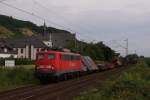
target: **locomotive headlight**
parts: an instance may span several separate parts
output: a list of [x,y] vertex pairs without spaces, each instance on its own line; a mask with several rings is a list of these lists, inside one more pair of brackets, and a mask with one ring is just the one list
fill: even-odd
[[41,65],[40,65],[35,67],[37,68],[35,69],[40,69],[45,67]]
[[54,70],[54,67],[50,65],[46,68],[48,68]]
[[44,68],[44,66],[42,65],[40,65],[39,68]]
[[52,67],[53,66],[50,65],[46,66],[46,67],[51,69]]
[[54,70],[54,67],[52,65],[51,69]]

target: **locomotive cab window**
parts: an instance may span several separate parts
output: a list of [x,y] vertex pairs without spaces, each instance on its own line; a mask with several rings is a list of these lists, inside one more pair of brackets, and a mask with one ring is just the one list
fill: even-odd
[[71,60],[71,56],[66,54],[62,54],[61,56],[61,60],[63,60],[67,61]]
[[55,54],[48,54],[48,59],[51,60],[55,59]]
[[80,60],[80,56],[73,55],[72,58],[72,60]]
[[44,54],[38,54],[37,56],[37,60],[43,60],[44,58]]
[[68,55],[64,54],[62,55],[61,56],[61,60],[65,60],[69,61],[80,60],[80,56],[72,55]]

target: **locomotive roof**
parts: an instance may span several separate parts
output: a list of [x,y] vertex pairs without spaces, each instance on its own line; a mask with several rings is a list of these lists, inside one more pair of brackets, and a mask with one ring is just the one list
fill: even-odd
[[67,52],[55,51],[48,51],[44,52],[46,51],[42,51],[38,53],[57,53],[70,54],[71,55],[72,54],[77,55],[81,55],[79,53]]

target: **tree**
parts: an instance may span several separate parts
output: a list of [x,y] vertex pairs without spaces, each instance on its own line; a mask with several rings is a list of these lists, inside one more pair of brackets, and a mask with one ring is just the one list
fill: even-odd
[[103,43],[103,42],[92,43],[91,41],[91,43],[87,43],[82,41],[78,41],[77,43],[78,45],[77,47],[79,48],[74,48],[76,47],[74,41],[70,41],[69,45],[67,47],[73,51],[75,50],[79,52],[83,55],[86,56],[90,56],[92,59],[96,60],[111,61],[116,55],[115,51],[113,50],[109,47],[104,44]]

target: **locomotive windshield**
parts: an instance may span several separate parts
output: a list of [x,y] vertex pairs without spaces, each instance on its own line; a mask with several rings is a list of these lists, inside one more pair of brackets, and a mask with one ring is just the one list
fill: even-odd
[[51,60],[55,59],[55,54],[48,54],[48,59]]
[[44,53],[41,53],[37,54],[37,60],[42,60],[46,59],[51,60],[55,59],[55,54],[48,54]]

